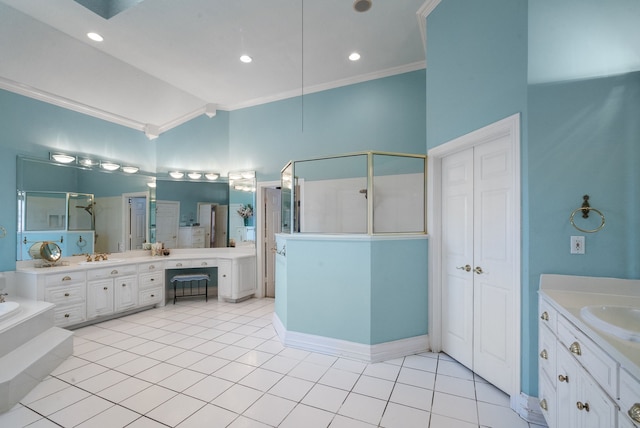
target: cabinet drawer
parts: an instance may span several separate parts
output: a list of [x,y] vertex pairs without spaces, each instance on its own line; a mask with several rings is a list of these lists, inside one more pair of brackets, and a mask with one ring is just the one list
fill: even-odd
[[557,359],[556,350],[556,338],[543,323],[540,323],[539,330],[539,346],[538,355],[540,378],[545,377],[550,384],[555,388],[556,370],[556,365],[555,363]]
[[563,345],[570,351],[572,355],[583,367],[588,368],[589,372],[601,387],[612,397],[617,397],[618,393],[618,366],[616,362],[584,334],[563,317],[559,317],[557,326],[558,330],[558,338]]
[[191,260],[170,260],[165,262],[166,264],[166,269],[191,267]]
[[103,268],[91,269],[87,271],[87,279],[90,280],[102,279],[120,276],[125,275],[132,275],[137,274],[137,265],[119,265]]
[[630,412],[637,416],[637,419],[632,419],[636,425],[640,425],[640,381],[634,377],[625,370],[621,368],[620,373],[620,407],[621,411],[631,417]]
[[556,423],[557,403],[556,396],[555,383],[544,377],[540,377],[539,384],[539,401],[542,412],[549,428],[556,428]]
[[77,324],[85,321],[85,304],[76,304],[78,305],[62,306],[56,307],[54,310],[54,323],[56,326],[63,327],[69,325]]
[[139,277],[139,288],[147,288],[152,287],[159,286],[163,285],[163,280],[164,276],[162,271],[158,271],[156,272],[140,274]]
[[557,313],[555,309],[551,306],[543,299],[539,299],[539,315],[540,323],[545,325],[555,334],[557,330]]
[[155,287],[139,291],[138,301],[139,306],[145,306],[162,302],[163,295],[162,297],[163,287]]
[[67,286],[49,287],[45,289],[45,301],[59,305],[66,305],[85,302],[85,284],[72,284]]
[[69,272],[65,273],[45,275],[45,285],[58,285],[82,282],[85,280],[85,272]]
[[154,272],[158,271],[162,272],[164,268],[164,262],[162,261],[156,261],[158,262],[154,262],[142,263],[138,265],[138,269],[139,273],[144,274],[142,273]]
[[198,267],[206,268],[211,267],[216,267],[217,263],[216,259],[193,259],[195,260],[191,260],[191,267],[197,268]]

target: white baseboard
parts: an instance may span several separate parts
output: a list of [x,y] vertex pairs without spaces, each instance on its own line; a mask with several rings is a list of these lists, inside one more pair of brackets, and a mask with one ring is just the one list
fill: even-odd
[[530,423],[542,426],[548,426],[539,405],[539,401],[538,397],[532,397],[522,392],[517,396],[511,396],[511,408],[519,414],[524,419]]
[[297,332],[287,331],[278,316],[274,312],[273,319],[273,325],[279,338],[283,345],[295,348],[331,355],[356,359],[372,363],[379,362],[415,354],[429,351],[429,344],[428,335],[424,335],[372,345],[368,345],[337,339]]

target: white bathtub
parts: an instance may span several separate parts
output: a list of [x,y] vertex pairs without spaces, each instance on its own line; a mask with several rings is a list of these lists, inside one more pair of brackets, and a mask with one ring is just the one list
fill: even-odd
[[8,319],[20,312],[20,304],[17,302],[12,301],[0,303],[0,323],[7,319]]

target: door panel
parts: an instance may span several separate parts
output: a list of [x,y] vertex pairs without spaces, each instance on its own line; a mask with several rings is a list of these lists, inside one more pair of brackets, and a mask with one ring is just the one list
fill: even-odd
[[502,138],[474,147],[475,176],[474,181],[474,266],[482,268],[482,273],[475,273],[475,289],[474,318],[476,322],[476,342],[474,346],[474,371],[504,391],[510,391],[513,373],[513,344],[516,338],[513,302],[514,285],[514,236],[515,224],[511,208],[513,204],[513,170],[511,148],[509,138]]
[[442,159],[442,225],[443,295],[442,316],[443,338],[443,350],[464,365],[471,368],[473,355],[473,275],[471,269],[473,261],[473,237],[472,233],[473,219],[473,152],[469,150]]

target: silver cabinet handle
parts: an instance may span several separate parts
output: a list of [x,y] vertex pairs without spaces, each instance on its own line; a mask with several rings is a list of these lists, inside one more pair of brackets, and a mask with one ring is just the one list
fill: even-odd
[[474,268],[474,272],[477,274],[482,274],[484,273],[482,268],[478,266]]
[[467,272],[469,272],[471,271],[471,267],[468,263],[467,265],[463,266],[456,267],[456,269],[463,270]]
[[628,414],[631,418],[633,420],[637,422],[640,422],[640,403],[636,403],[629,409]]

